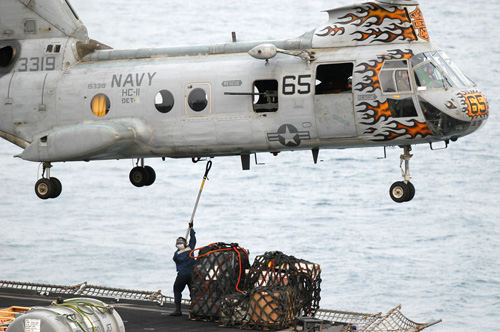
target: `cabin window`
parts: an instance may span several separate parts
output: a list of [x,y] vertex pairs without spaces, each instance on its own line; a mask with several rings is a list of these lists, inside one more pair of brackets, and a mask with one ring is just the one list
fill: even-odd
[[167,113],[172,110],[172,109],[174,105],[174,98],[171,92],[167,90],[161,90],[156,94],[155,99],[155,106],[158,111],[162,113]]
[[412,97],[407,97],[409,98],[393,99],[391,98],[387,99],[388,105],[392,116],[397,118],[402,117],[416,117],[417,113]]
[[260,80],[254,82],[253,88],[254,94],[253,104],[253,108],[255,112],[276,112],[278,109],[278,80]]
[[212,113],[211,94],[211,87],[210,83],[191,83],[186,85],[184,99],[185,97],[185,103],[184,101],[186,115],[192,117],[208,116]]
[[104,94],[98,94],[92,98],[91,105],[91,109],[94,115],[101,117],[105,116],[109,111],[110,107],[110,101],[108,97]]
[[192,110],[196,112],[200,112],[204,110],[207,106],[208,104],[208,100],[207,95],[204,89],[200,88],[195,88],[189,93],[188,100],[188,104]]
[[316,94],[327,94],[347,92],[352,92],[352,83],[353,67],[353,63],[339,63],[335,64],[318,65],[316,72]]
[[383,93],[406,92],[411,92],[411,86],[407,60],[396,60],[392,61],[386,61],[379,75],[379,79],[382,89]]
[[10,65],[11,64],[15,57],[15,49],[11,46],[6,46],[2,48],[0,48],[0,67],[6,67]]

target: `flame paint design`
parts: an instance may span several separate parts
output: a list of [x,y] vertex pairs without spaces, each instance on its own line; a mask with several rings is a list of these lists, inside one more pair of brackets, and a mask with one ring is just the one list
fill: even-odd
[[[391,113],[387,99],[384,100],[362,101],[356,104],[359,124],[367,126],[364,131],[364,134],[372,136],[377,141],[390,141],[398,138],[411,139],[419,137],[422,138],[433,134],[425,122],[420,122],[415,119],[401,118],[394,118]],[[381,59],[358,64],[356,73],[362,75],[360,80],[355,86],[355,90],[361,93],[374,93],[381,90],[381,88],[378,76],[385,60]],[[384,59],[397,59],[395,60],[408,59],[414,55],[412,50],[406,50],[396,49],[394,50],[389,50],[388,54],[384,55]]]
[[365,92],[370,93],[376,90],[381,88],[379,80],[378,75],[383,65],[383,60],[379,61],[375,60],[371,60],[372,63],[362,63],[357,66],[363,68],[354,73],[361,74],[366,74],[359,81],[355,86],[355,90],[361,92]]
[[[381,25],[385,19],[398,19],[402,23],[407,22],[408,18],[404,10],[400,10],[396,7],[393,7],[395,10],[391,12],[385,9],[374,3],[367,3],[365,8],[359,7],[357,11],[357,15],[352,13],[348,14],[341,18],[342,19],[350,18],[342,24],[348,24],[352,23],[357,26],[360,27],[366,24],[367,28],[373,25]],[[374,22],[366,22],[373,18],[375,18]],[[353,22],[360,21],[357,23]]]
[[335,25],[331,26],[329,26],[325,28],[322,30],[320,31],[325,31],[326,29],[326,32],[321,34],[316,34],[317,36],[324,37],[330,35],[330,36],[334,36],[338,34],[341,35],[345,33],[345,28],[341,27],[338,27]]
[[[353,40],[358,41],[363,41],[368,39],[373,36],[376,36],[371,42],[377,41],[384,42],[388,43],[393,41],[402,36],[404,40],[414,40],[414,32],[410,29],[406,29],[399,33],[395,33],[390,30],[385,30],[383,31],[379,29],[367,29],[368,32],[355,32],[362,36]],[[393,31],[402,31],[398,29],[393,29]],[[383,39],[382,36],[387,36]],[[396,27],[393,23],[394,28]]]
[[[362,63],[357,66],[361,69],[354,73],[361,74],[366,74],[359,81],[355,86],[355,90],[361,92],[371,93],[378,89],[381,89],[380,83],[378,77],[379,74],[384,62],[383,58],[382,60],[373,60],[367,63]],[[404,51],[399,49],[389,50],[387,56],[390,59],[408,59],[414,55],[412,50],[408,50]]]
[[388,105],[387,101],[382,103],[377,100],[375,105],[365,102],[358,104],[359,107],[363,107],[363,109],[357,111],[360,113],[363,120],[370,120],[362,122],[362,124],[369,125],[377,124],[380,120],[388,120],[391,116],[391,112]]
[[[391,42],[399,38],[401,41],[414,41],[418,39],[414,32],[411,20],[406,11],[393,6],[392,11],[384,8],[374,3],[368,3],[363,7],[359,7],[355,13],[350,13],[340,18],[340,20],[347,20],[344,22],[339,22],[339,24],[352,24],[358,27],[362,31],[357,31],[353,33],[362,35],[354,40],[356,41],[366,41],[371,38],[370,42]],[[377,28],[370,28],[373,26]]]
[[409,49],[406,50],[406,52],[400,49],[396,49],[392,50],[389,50],[389,52],[388,56],[390,56],[390,58],[394,60],[399,59],[408,59],[412,57],[414,55],[413,50]]
[[[384,128],[387,134],[380,134],[375,136],[382,136],[380,140],[384,141],[391,140],[404,136],[408,139],[413,139],[418,137],[416,136],[424,137],[432,134],[426,123],[419,122],[413,119],[407,121],[413,124],[409,125],[405,125],[401,123],[394,120],[388,123],[386,128]],[[394,127],[388,127],[392,125]]]

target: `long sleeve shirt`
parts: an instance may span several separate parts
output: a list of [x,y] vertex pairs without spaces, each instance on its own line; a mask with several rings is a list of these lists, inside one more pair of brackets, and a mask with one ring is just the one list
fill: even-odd
[[195,249],[196,243],[196,238],[194,229],[190,229],[190,234],[189,247],[183,250],[177,250],[174,254],[173,260],[176,264],[176,268],[179,275],[190,275],[195,263],[195,259],[190,257],[189,255],[192,250]]

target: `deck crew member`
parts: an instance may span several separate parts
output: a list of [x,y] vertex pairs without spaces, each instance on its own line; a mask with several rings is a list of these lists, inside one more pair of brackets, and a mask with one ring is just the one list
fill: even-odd
[[177,250],[174,254],[173,259],[176,264],[177,276],[173,288],[176,308],[174,312],[169,315],[174,316],[182,316],[181,307],[182,292],[187,284],[189,290],[190,292],[191,278],[191,273],[195,263],[195,259],[189,256],[190,252],[195,249],[196,243],[196,239],[195,232],[193,228],[193,223],[189,223],[190,231],[190,236],[189,245],[184,237],[179,237],[176,241]]

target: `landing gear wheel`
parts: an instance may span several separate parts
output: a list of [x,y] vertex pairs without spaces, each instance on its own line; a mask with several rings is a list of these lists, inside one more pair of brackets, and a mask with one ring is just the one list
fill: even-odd
[[51,177],[50,180],[53,184],[53,191],[50,197],[51,198],[56,198],[61,194],[62,190],[62,185],[60,181],[56,178],[55,177]]
[[401,203],[407,201],[410,194],[410,189],[408,185],[404,182],[403,181],[400,181],[393,183],[389,191],[391,199],[397,203]]
[[44,178],[42,178],[37,181],[35,185],[35,192],[38,197],[45,200],[46,199],[51,198],[52,194],[53,195],[55,183],[48,179]]
[[145,186],[149,186],[153,184],[154,183],[156,178],[156,174],[153,168],[149,166],[145,166],[144,168],[148,174],[149,178],[149,179],[145,185]]
[[409,189],[409,194],[407,200],[407,202],[412,200],[414,198],[415,194],[415,189],[414,185],[410,182],[408,182],[407,185]]
[[[407,202],[413,199],[415,195],[415,187],[410,181],[411,178],[410,173],[409,161],[413,155],[411,153],[411,146],[407,145],[402,147],[404,151],[402,155],[400,155],[400,166],[402,174],[404,181],[399,181],[394,183],[390,188],[389,193],[392,200],[399,203]],[[403,167],[403,162],[404,164],[404,170]]]
[[149,183],[150,179],[150,175],[148,171],[145,168],[137,166],[132,169],[129,175],[130,182],[135,186],[137,187],[141,187]]

